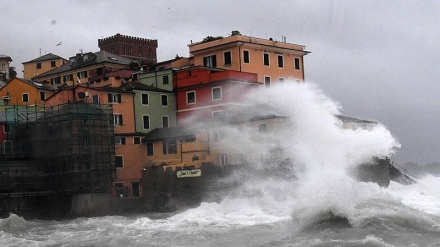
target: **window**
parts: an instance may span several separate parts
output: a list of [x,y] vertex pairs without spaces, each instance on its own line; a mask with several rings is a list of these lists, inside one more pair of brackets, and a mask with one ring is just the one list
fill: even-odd
[[125,47],[124,51],[124,55],[128,55],[131,56],[132,54],[132,49],[129,47]]
[[145,130],[149,130],[150,128],[150,120],[148,115],[143,115],[143,129]]
[[270,77],[266,76],[264,77],[265,85],[266,87],[270,87],[271,79]]
[[123,125],[123,119],[122,114],[113,114],[114,116],[114,122],[113,122],[115,126],[119,126]]
[[40,92],[40,99],[41,101],[45,101],[46,100],[46,96],[45,92]]
[[222,98],[222,94],[221,87],[213,87],[212,90],[212,100],[221,100]]
[[142,104],[144,105],[148,105],[149,103],[149,95],[145,93],[142,93],[141,95],[142,99],[140,100],[142,100]]
[[99,95],[96,94],[92,96],[93,104],[99,104]]
[[59,77],[55,77],[57,78],[52,78],[51,81],[51,85],[54,85],[62,83],[61,82],[61,78]]
[[279,68],[283,68],[284,66],[283,55],[278,55],[278,66]]
[[84,138],[84,149],[89,149],[90,145],[89,147],[89,138]]
[[294,61],[295,70],[300,70],[300,58],[295,58]]
[[216,55],[210,55],[212,56],[208,56],[203,58],[203,62],[204,66],[209,67],[217,67],[216,62]]
[[41,63],[37,63],[36,65],[36,69],[41,69]]
[[194,91],[190,91],[192,92],[187,92],[187,104],[192,104],[196,103],[196,92]]
[[223,115],[223,111],[219,110],[221,111],[213,111],[212,114],[212,118],[217,119],[221,118]]
[[163,143],[163,154],[176,154],[177,152],[177,141],[175,139],[172,139],[168,140],[164,140]]
[[219,141],[223,140],[227,138],[227,134],[226,131],[222,130],[220,130],[215,132],[214,133],[214,141]]
[[51,67],[56,67],[56,61],[51,61]]
[[115,144],[118,145],[125,145],[126,143],[126,138],[124,137],[119,136],[115,136]]
[[102,68],[97,68],[96,71],[97,76],[98,75],[102,75],[103,73],[103,68],[101,67]]
[[269,66],[270,65],[269,54],[268,53],[264,53],[263,56],[263,62],[265,66]]
[[139,182],[133,182],[131,183],[132,189],[132,196],[135,197],[139,197],[140,193],[140,187]]
[[123,156],[119,155],[116,155],[115,158],[115,167],[118,168],[122,168],[123,166]]
[[267,133],[267,128],[266,124],[259,124],[258,127],[259,132],[262,133]]
[[279,83],[284,83],[284,81],[285,79],[281,77],[279,78],[278,79]]
[[169,126],[169,120],[168,116],[162,116],[162,127],[164,128],[168,128]]
[[127,196],[125,192],[126,192],[125,189],[125,183],[123,182],[115,182],[114,185],[116,193],[117,196],[122,197]]
[[8,140],[5,140],[4,143],[4,154],[12,154],[12,141]]
[[134,145],[138,145],[141,144],[141,137],[133,137],[133,143]]
[[87,71],[81,71],[83,72],[79,72],[78,71],[77,76],[79,79],[86,78],[88,77],[88,75]]
[[121,103],[121,94],[113,93],[108,93],[108,102],[111,103]]
[[149,142],[147,144],[146,142],[147,156],[153,156],[154,152],[154,147],[153,143]]
[[22,102],[25,103],[29,101],[29,94],[27,93],[23,93],[22,96]]
[[232,63],[232,58],[231,51],[226,51],[228,52],[224,52],[224,65],[226,66],[230,66]]
[[161,105],[164,106],[168,106],[168,99],[167,95],[161,95]]
[[223,166],[227,165],[227,154],[223,153],[222,153],[220,154],[219,155],[219,162],[220,160],[219,164]]
[[63,82],[73,81],[73,76],[74,75],[71,74],[63,76]]
[[162,77],[163,85],[168,85],[169,83],[169,79],[168,75],[165,75]]
[[4,133],[8,133],[11,132],[11,126],[9,124],[5,123],[3,127],[3,129]]
[[243,50],[243,63],[250,63],[250,59],[249,52],[248,50]]

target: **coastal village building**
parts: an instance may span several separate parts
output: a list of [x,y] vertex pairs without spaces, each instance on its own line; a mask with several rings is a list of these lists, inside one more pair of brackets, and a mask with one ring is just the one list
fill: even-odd
[[102,39],[98,39],[98,45],[101,51],[105,51],[112,54],[115,54],[130,60],[137,61],[141,65],[151,65],[157,63],[157,57],[156,50],[158,46],[157,40],[152,39],[148,39],[123,35],[117,33],[116,35]]
[[101,86],[100,82],[107,80],[110,75],[116,71],[123,70],[130,70],[133,65],[133,61],[129,59],[103,51],[93,53],[89,52],[84,54],[80,53],[75,56],[69,58],[68,62],[57,68],[48,71],[39,75],[33,79],[41,83],[46,86],[57,88],[63,85],[70,86],[77,85],[81,83],[97,83],[97,86]]
[[[241,119],[232,121],[224,117],[248,107],[241,100],[244,94],[263,85],[269,86],[273,83],[286,79],[304,80],[303,56],[307,54],[303,46],[239,35],[189,44],[190,58],[180,57],[157,63],[157,41],[116,34],[114,36],[98,40],[99,52],[80,53],[66,60],[51,54],[24,63],[26,76],[31,76],[35,82],[18,79],[13,80],[15,84],[26,83],[34,87],[34,91],[39,92],[45,89],[49,92],[39,101],[34,98],[41,94],[29,95],[29,99],[25,102],[26,86],[18,86],[13,90],[9,82],[0,92],[0,96],[10,97],[6,103],[16,104],[32,101],[32,104],[52,109],[60,105],[80,106],[77,110],[92,114],[101,108],[106,106],[106,120],[111,131],[104,131],[106,135],[111,134],[110,149],[106,150],[114,157],[113,164],[115,169],[112,183],[114,197],[138,197],[143,195],[141,180],[143,168],[153,166],[199,166],[203,163],[222,165],[242,163],[241,156],[233,151],[223,150],[220,144],[223,140],[228,140],[226,130],[228,124],[249,125],[251,129],[262,132],[268,131],[273,127],[264,121],[278,122],[281,117],[273,116],[266,118],[257,115],[252,119]],[[81,150],[85,150],[93,143],[85,135],[77,138]],[[89,122],[85,119],[78,122],[84,124],[77,127],[87,129]],[[70,107],[64,110],[74,114],[74,108]],[[96,149],[91,149],[89,154],[93,156]],[[89,167],[87,162],[81,161],[84,167]],[[37,70],[38,63],[41,63],[41,72]],[[194,121],[185,122],[188,118]]]
[[246,36],[235,33],[237,35],[232,35],[228,37],[206,38],[203,42],[192,43],[188,45],[190,54],[194,59],[194,64],[208,67],[219,68],[244,72],[256,73],[258,77],[258,81],[264,83],[267,87],[272,84],[281,83],[288,79],[298,81],[304,81],[304,56],[309,53],[303,45],[290,44],[284,41],[276,41]]
[[29,80],[42,74],[50,70],[57,68],[61,66],[67,62],[67,60],[61,57],[51,53],[49,53],[32,60],[31,60],[27,62],[23,62],[23,78]]
[[193,122],[207,120],[214,118],[220,117],[227,111],[243,106],[242,100],[245,93],[249,92],[261,84],[257,80],[257,75],[254,73],[250,73],[199,66],[189,67],[178,70],[175,74],[175,89],[177,97],[177,117],[179,124],[184,125],[186,121]]
[[8,56],[3,54],[0,54],[0,80],[4,81],[8,81],[10,78],[9,73],[10,65],[9,65],[12,60],[11,57]]
[[2,100],[5,105],[44,105],[46,99],[53,94],[55,90],[52,88],[44,86],[40,83],[34,81],[16,77],[11,80],[3,87],[0,90],[0,100]]

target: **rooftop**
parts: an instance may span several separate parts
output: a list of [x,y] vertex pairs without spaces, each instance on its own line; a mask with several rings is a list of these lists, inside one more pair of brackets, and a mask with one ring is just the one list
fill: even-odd
[[57,55],[51,53],[47,53],[49,54],[46,54],[35,59],[31,60],[27,62],[23,62],[22,64],[33,63],[38,62],[51,60],[60,59],[67,61],[67,60]]

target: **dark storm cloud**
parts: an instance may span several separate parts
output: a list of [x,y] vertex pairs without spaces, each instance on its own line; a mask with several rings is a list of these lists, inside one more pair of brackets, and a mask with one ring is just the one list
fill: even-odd
[[75,54],[81,49],[85,51],[98,51],[97,39],[110,36],[117,33],[155,39],[159,41],[158,60],[172,59],[175,55],[188,56],[188,43],[202,40],[206,36],[227,35],[233,30],[239,30],[242,34],[278,40],[285,36],[288,42],[306,45],[306,49],[313,52],[305,57],[306,79],[318,84],[328,94],[343,106],[345,114],[378,121],[386,125],[402,144],[402,148],[393,159],[399,162],[414,161],[424,163],[440,160],[440,130],[437,126],[440,122],[439,92],[440,72],[437,68],[440,63],[440,56],[436,55],[440,40],[439,17],[437,13],[440,3],[433,1],[418,2],[412,1],[295,1],[286,0],[278,1],[249,0],[241,1],[204,1],[89,1],[16,1],[12,4],[4,0],[0,0],[3,7],[0,21],[11,24],[2,26],[0,38],[0,54],[6,54],[12,57],[20,75],[22,68],[21,63],[38,57],[41,48],[42,55],[50,52],[66,58]]

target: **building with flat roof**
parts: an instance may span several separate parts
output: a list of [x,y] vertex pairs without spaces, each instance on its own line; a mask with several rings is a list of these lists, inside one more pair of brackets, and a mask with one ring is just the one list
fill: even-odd
[[257,73],[258,81],[264,83],[268,88],[271,84],[282,83],[288,79],[296,81],[304,81],[304,56],[311,52],[305,50],[305,46],[301,45],[288,43],[284,40],[280,41],[263,39],[238,34],[227,37],[215,37],[205,38],[204,41],[188,44],[190,54],[194,59],[194,65],[202,65],[208,67],[220,68],[244,72]]

